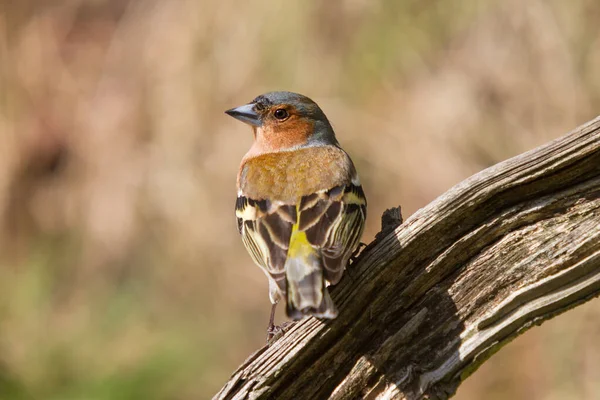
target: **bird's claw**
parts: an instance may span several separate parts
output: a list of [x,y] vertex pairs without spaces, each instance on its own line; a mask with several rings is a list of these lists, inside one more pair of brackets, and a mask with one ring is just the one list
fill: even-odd
[[273,324],[268,327],[267,332],[267,345],[270,345],[282,337],[291,323],[292,322],[284,322],[283,324],[279,325],[275,325]]
[[362,253],[362,252],[367,246],[367,244],[366,244],[362,242],[361,241],[353,253],[350,258],[350,263],[351,265],[355,263],[359,258]]

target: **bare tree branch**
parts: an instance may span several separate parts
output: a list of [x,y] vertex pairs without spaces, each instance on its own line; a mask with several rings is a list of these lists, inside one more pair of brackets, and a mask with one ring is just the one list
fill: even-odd
[[281,338],[253,354],[232,376],[214,399],[361,399],[447,399],[467,377],[502,346],[531,327],[584,302],[600,293],[600,117],[557,140],[489,168],[462,182],[416,213],[397,229],[388,229],[398,217],[388,213],[390,222],[365,251],[333,291],[334,300],[341,310],[338,319],[325,322],[311,318],[293,324]]

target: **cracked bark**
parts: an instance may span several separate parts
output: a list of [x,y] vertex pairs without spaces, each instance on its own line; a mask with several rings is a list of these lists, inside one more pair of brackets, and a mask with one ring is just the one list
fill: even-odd
[[282,337],[248,357],[214,399],[357,399],[445,399],[454,394],[458,386],[487,359],[504,345],[531,327],[600,294],[600,116],[559,139],[486,169],[457,185],[394,229],[399,214],[393,211],[386,215],[382,232],[364,251],[332,293],[341,313],[337,319],[325,322],[310,318],[291,325]]

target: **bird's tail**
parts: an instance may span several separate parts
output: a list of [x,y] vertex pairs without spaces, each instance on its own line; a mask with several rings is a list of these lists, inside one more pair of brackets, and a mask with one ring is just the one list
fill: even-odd
[[326,318],[331,319],[336,317],[338,312],[328,292],[323,274],[322,258],[318,251],[308,242],[305,232],[299,231],[294,226],[292,234],[285,267],[287,288],[287,299],[286,312],[289,317],[296,320],[300,319],[305,315],[312,315],[319,318]]

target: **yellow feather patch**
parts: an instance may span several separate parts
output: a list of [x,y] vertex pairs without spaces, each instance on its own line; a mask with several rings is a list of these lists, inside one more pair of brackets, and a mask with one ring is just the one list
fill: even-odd
[[298,231],[296,223],[293,227],[288,253],[288,258],[296,258],[304,260],[308,259],[314,252],[312,245],[310,244],[304,231]]
[[251,220],[255,220],[257,217],[257,211],[255,207],[248,205],[242,210],[236,210],[236,217],[239,218],[243,219],[244,221]]
[[343,201],[348,204],[355,204],[362,205],[366,204],[366,200],[364,197],[360,196],[353,192],[347,192],[349,193],[345,193]]
[[288,251],[287,258],[297,258],[303,260],[307,260],[314,252],[314,250],[308,239],[305,231],[299,231],[298,227],[299,227],[300,216],[301,214],[299,204],[296,207],[296,223],[292,227],[292,231]]

